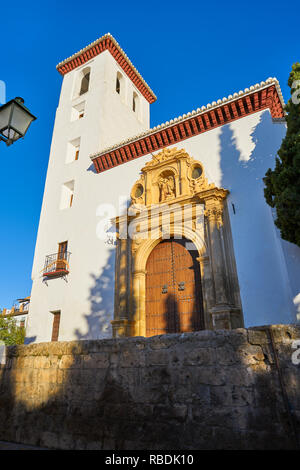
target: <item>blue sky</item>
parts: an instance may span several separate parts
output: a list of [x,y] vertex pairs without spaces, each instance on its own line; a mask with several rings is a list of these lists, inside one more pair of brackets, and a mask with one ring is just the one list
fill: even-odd
[[273,76],[279,79],[285,100],[289,99],[288,76],[293,62],[300,61],[299,17],[300,7],[296,2],[291,6],[281,2],[241,2],[159,1],[144,2],[115,0],[111,2],[89,0],[83,1],[15,1],[10,4],[4,3],[1,7],[1,27],[2,63],[0,69],[0,79],[6,82],[7,101],[16,96],[23,96],[26,104],[37,117],[25,138],[9,147],[0,142],[0,215],[1,219],[0,240],[1,267],[0,276],[0,308],[11,306],[15,299],[31,294],[31,271],[54,120],[62,79],[56,70],[55,65],[109,31],[114,36],[157,96],[159,100],[151,106],[151,127]]

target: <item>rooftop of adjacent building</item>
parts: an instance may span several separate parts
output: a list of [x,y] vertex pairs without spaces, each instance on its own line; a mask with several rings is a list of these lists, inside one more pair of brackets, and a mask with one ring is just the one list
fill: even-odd
[[24,315],[28,314],[29,310],[30,296],[26,296],[28,297],[16,299],[19,304],[20,305],[15,304],[12,308],[8,309],[9,308],[3,308],[1,314],[4,316],[13,316]]

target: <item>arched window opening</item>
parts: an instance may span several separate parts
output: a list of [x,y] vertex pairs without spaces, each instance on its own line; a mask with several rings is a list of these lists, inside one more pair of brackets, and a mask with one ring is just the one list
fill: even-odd
[[120,80],[118,76],[116,78],[116,91],[119,95],[120,94],[121,88]]
[[117,72],[116,79],[116,87],[115,89],[117,93],[121,96],[122,101],[124,101],[125,95],[125,88],[124,79],[123,75],[119,72]]
[[79,95],[81,95],[87,92],[89,88],[90,74],[90,69],[87,69],[87,70],[83,72],[83,76],[81,80],[81,85]]
[[137,112],[138,110],[138,96],[134,91],[133,93],[132,108],[133,112]]

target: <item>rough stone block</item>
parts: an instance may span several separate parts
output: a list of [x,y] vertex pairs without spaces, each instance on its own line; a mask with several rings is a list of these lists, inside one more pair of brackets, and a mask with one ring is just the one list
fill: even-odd
[[200,365],[204,364],[207,365],[211,365],[218,362],[217,355],[217,350],[213,348],[198,348],[197,348],[196,344],[194,348],[185,348],[183,358],[183,365]]
[[246,366],[250,364],[257,364],[262,361],[264,362],[265,360],[265,356],[261,347],[262,346],[256,345],[248,345],[243,348],[238,348],[235,352],[236,357],[238,355],[241,363],[246,365]]
[[224,368],[220,366],[198,366],[193,368],[193,372],[192,376],[193,378],[193,382],[199,384],[216,385],[221,386],[226,384],[226,377]]
[[147,351],[146,354],[146,364],[150,366],[161,365],[168,365],[169,363],[169,358],[170,354],[168,350],[162,349],[157,349],[159,350]]
[[231,406],[232,404],[233,386],[231,385],[223,385],[221,386],[210,386],[210,403],[212,407],[216,407]]
[[[146,449],[160,450],[179,449],[235,449],[278,448],[278,441],[283,448],[293,448],[293,437],[290,429],[271,343],[265,327],[248,329],[208,331],[158,336],[151,338],[127,338],[102,340],[46,343],[8,347],[7,361],[10,367],[0,369],[0,438],[58,449]],[[300,381],[299,366],[292,363],[292,340],[300,337],[300,327],[292,325],[275,325],[272,329],[285,388],[296,424],[300,428],[300,414],[299,393]]]
[[119,364],[120,367],[130,368],[133,367],[144,367],[145,365],[145,355],[143,351],[137,350],[139,351],[123,351],[120,353]]
[[248,340],[250,344],[257,345],[268,344],[269,342],[267,331],[254,328],[250,328],[248,331]]
[[102,352],[100,353],[95,353],[91,354],[91,353],[82,356],[82,364],[84,369],[88,368],[89,369],[107,368],[109,365],[109,357],[108,353]]

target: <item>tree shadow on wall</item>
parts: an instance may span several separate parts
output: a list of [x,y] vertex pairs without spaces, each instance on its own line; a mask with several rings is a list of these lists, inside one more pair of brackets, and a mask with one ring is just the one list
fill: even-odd
[[25,337],[24,344],[27,345],[34,343],[36,340],[36,336],[32,336],[30,337]]
[[[230,124],[222,126],[220,136],[220,162],[222,174],[221,186],[229,190],[231,199],[235,206],[236,213],[240,210],[241,214],[245,214],[248,208],[253,205],[253,199],[258,202],[264,199],[263,191],[264,185],[262,180],[266,172],[269,167],[274,167],[275,161],[275,156],[279,148],[284,134],[278,132],[274,132],[274,126],[279,126],[279,124],[274,124],[268,112],[264,112],[260,117],[258,124],[254,127],[251,135],[249,136],[255,146],[248,156],[243,156],[237,145],[235,134]],[[265,215],[266,208],[270,214],[270,208],[265,204],[261,209]]]
[[109,252],[107,261],[100,275],[91,274],[92,284],[89,297],[90,307],[90,313],[83,316],[87,324],[87,329],[86,333],[82,333],[79,329],[74,330],[76,337],[80,340],[89,339],[108,338],[112,337],[110,321],[113,319],[114,305],[115,266],[115,249],[110,249]]
[[188,251],[189,255],[189,265],[184,267],[188,275],[183,275],[183,269],[176,270],[173,288],[175,293],[169,293],[164,301],[165,307],[165,327],[164,331],[167,333],[178,333],[198,331],[204,329],[203,297],[202,292],[202,284],[199,263],[197,260],[197,255],[198,251],[193,242],[185,238],[180,239],[174,239],[174,241]]
[[178,309],[178,303],[174,294],[168,294],[168,295],[165,301],[165,331],[168,333],[175,333],[180,332],[180,317]]
[[[204,329],[203,324],[203,309],[201,305],[201,292],[196,292],[196,289],[201,290],[201,284],[196,282],[195,281],[193,289],[193,295],[192,293],[186,298],[177,299],[175,295],[170,293],[165,300],[165,318],[164,325],[161,326],[161,331],[163,331],[167,334],[192,332]],[[160,332],[155,334],[161,334]]]
[[[277,131],[279,124],[274,124],[268,111],[260,115],[258,124],[254,127],[250,137],[255,145],[246,160],[237,146],[236,138],[231,125],[226,125],[221,128],[220,139],[220,162],[222,174],[221,186],[230,191],[227,201],[233,236],[234,250],[237,261],[243,308],[247,326],[263,324],[293,322],[292,318],[287,317],[286,301],[282,292],[282,287],[284,283],[281,261],[278,248],[279,240],[277,236],[271,209],[265,202],[263,178],[268,168],[274,166],[275,156],[284,134],[284,128],[281,133]],[[274,318],[270,318],[270,309],[272,314]],[[245,293],[242,288],[247,289]]]
[[[111,321],[114,317],[115,276],[115,261],[116,255],[115,232],[115,226],[111,223],[109,227],[106,231],[107,236],[106,243],[114,248],[109,248],[107,259],[104,267],[99,275],[93,273],[90,275],[92,283],[88,299],[90,304],[90,313],[83,315],[87,324],[87,331],[84,333],[77,328],[74,333],[79,340],[90,339],[111,338],[112,334]],[[125,214],[130,203],[130,199],[123,200],[123,205],[119,207],[120,215]]]
[[87,171],[91,172],[95,174],[97,174],[97,171],[96,171],[94,163],[90,163],[92,164],[87,168]]

